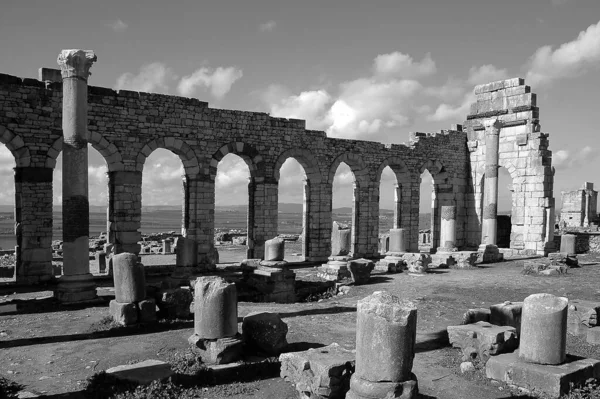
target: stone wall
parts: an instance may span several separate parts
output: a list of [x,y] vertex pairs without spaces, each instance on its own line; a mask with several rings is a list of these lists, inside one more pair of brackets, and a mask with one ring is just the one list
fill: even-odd
[[598,221],[597,206],[597,200],[598,192],[593,189],[593,183],[585,182],[581,189],[565,192],[561,192],[562,202],[560,221],[561,227],[586,227]]
[[[600,253],[600,232],[574,232],[570,231],[569,234],[576,234],[576,254],[591,253]],[[560,248],[560,240],[561,236],[557,235],[555,238],[557,248]]]
[[[553,207],[551,158],[547,135],[539,133],[538,114],[534,95],[519,79],[500,82],[503,86],[477,86],[478,99],[466,123],[466,131],[459,125],[439,133],[413,133],[406,144],[391,144],[330,138],[324,132],[305,129],[305,121],[272,117],[265,113],[210,108],[207,103],[194,99],[89,86],[88,94],[88,124],[90,144],[102,154],[108,166],[109,182],[108,225],[109,239],[117,251],[139,252],[142,172],[147,157],[157,148],[168,149],[179,156],[184,166],[182,234],[199,242],[199,259],[207,259],[214,246],[215,179],[219,161],[230,152],[242,157],[250,169],[249,196],[248,257],[261,258],[264,252],[264,242],[277,234],[277,212],[279,171],[286,159],[293,156],[303,167],[306,174],[304,201],[304,258],[311,261],[325,261],[329,255],[332,218],[332,183],[338,166],[343,162],[350,167],[355,177],[352,228],[352,253],[358,257],[373,257],[378,255],[379,187],[382,171],[388,165],[395,174],[398,182],[394,226],[409,230],[409,250],[418,251],[420,175],[426,169],[433,175],[434,191],[432,206],[432,247],[439,247],[440,207],[446,205],[457,206],[456,246],[476,247],[481,241],[480,218],[481,185],[485,155],[485,145],[480,136],[480,118],[497,116],[505,123],[501,133],[501,165],[506,166],[513,177],[513,234],[511,245],[538,251],[545,249],[544,210]],[[0,75],[0,140],[15,155],[16,216],[21,238],[17,280],[33,282],[46,279],[51,268],[52,200],[52,171],[62,147],[61,113],[63,84]]]

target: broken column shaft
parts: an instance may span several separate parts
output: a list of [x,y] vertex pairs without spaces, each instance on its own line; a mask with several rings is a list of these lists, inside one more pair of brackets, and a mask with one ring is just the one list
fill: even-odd
[[87,147],[88,141],[87,118],[87,80],[90,74],[89,69],[97,58],[93,52],[88,50],[63,50],[59,55],[57,61],[60,67],[63,81],[63,112],[62,117],[63,139],[62,195],[63,223],[63,273],[57,291],[58,299],[63,302],[77,302],[93,299],[96,295],[95,286],[89,268],[89,251],[88,247],[89,225],[88,178],[88,156]]
[[483,244],[490,245],[497,245],[497,213],[498,191],[499,146],[499,137],[501,125],[500,121],[496,119],[489,119],[482,122],[485,128],[485,153],[486,161],[484,187],[484,198],[483,213],[482,217],[483,221],[483,236],[484,240]]

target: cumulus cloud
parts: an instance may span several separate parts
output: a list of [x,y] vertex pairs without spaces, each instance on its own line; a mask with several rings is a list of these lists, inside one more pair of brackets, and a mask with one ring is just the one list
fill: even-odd
[[114,21],[111,21],[108,25],[113,31],[118,32],[123,32],[128,28],[128,24],[124,22],[120,19],[118,19]]
[[[306,91],[296,95],[291,95],[281,98],[276,102],[271,105],[271,113],[276,116],[283,116],[287,118],[306,119],[307,128],[312,129],[324,129],[327,125],[326,114],[327,108],[331,101],[331,96],[324,90],[318,90],[316,91]],[[267,96],[271,96],[275,94],[267,94]]]
[[412,57],[406,54],[397,51],[391,53],[378,55],[375,59],[373,65],[373,71],[376,76],[389,77],[394,77],[406,79],[411,79],[423,77],[431,75],[436,72],[436,63],[432,60],[430,52],[429,54],[428,52],[420,62],[415,62]]
[[276,22],[273,20],[271,20],[267,22],[259,25],[259,30],[262,32],[270,32],[274,30],[276,26]]
[[169,85],[176,77],[171,69],[167,67],[162,63],[158,62],[154,62],[154,63],[143,65],[137,75],[128,72],[121,75],[117,80],[115,87],[116,90],[126,89],[126,90],[161,93],[165,94],[169,92]]
[[454,105],[446,103],[440,104],[436,109],[433,115],[429,115],[426,119],[430,121],[436,121],[459,120],[459,121],[463,120],[468,114],[470,110],[470,105],[477,100],[473,93],[467,93],[464,98],[462,102],[458,105]]
[[537,50],[527,63],[528,70],[527,75],[527,82],[532,85],[548,84],[558,79],[576,77],[597,66],[600,61],[600,20],[598,23],[590,26],[584,31],[580,32],[576,39],[563,44],[555,50],[549,45],[541,47]]
[[453,78],[450,78],[446,83],[440,86],[435,86],[427,87],[423,90],[425,94],[442,100],[449,101],[453,101],[462,98],[466,90],[464,86],[464,82],[461,80]]
[[599,154],[598,149],[588,146],[584,146],[582,149],[575,152],[571,152],[567,150],[560,150],[553,153],[553,166],[562,169],[578,168],[589,163],[598,158]]
[[193,96],[200,90],[208,90],[216,99],[221,99],[228,93],[235,82],[243,76],[242,70],[235,67],[218,67],[214,69],[207,67],[202,67],[191,74],[182,78],[178,86],[178,92],[184,96]]
[[507,69],[500,69],[491,64],[487,64],[479,67],[474,66],[470,68],[467,81],[472,85],[477,85],[486,83],[494,81],[503,80],[508,78]]

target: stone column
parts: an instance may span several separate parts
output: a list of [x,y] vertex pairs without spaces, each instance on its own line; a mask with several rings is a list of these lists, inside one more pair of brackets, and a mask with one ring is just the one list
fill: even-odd
[[347,395],[346,399],[405,398],[417,398],[417,378],[412,372],[413,361],[415,353],[414,346],[416,342],[417,308],[412,302],[400,299],[384,291],[378,291],[358,302],[357,313],[356,353],[356,372],[351,376],[350,389]]
[[169,239],[164,239],[163,241],[162,239],[163,245],[163,254],[170,254],[171,252],[171,240]]
[[196,279],[194,289],[195,293],[194,300],[194,334],[188,340],[194,352],[201,356],[204,363],[211,364],[230,363],[239,359],[242,351],[242,341],[241,336],[238,332],[237,315],[237,293],[235,284],[226,282],[223,278],[211,276]]
[[283,261],[285,254],[285,241],[278,237],[272,239],[265,242],[265,254],[264,261]]
[[485,151],[486,161],[484,187],[483,222],[483,234],[484,242],[481,244],[492,245],[496,245],[497,233],[497,213],[498,191],[499,144],[499,137],[501,125],[500,121],[496,119],[487,119],[482,122],[485,128]]
[[407,252],[406,241],[406,230],[401,228],[390,229],[389,244],[389,250],[387,255],[391,255],[400,256]]
[[564,234],[561,236],[560,253],[564,253],[568,256],[569,255],[575,255],[576,253],[576,240],[577,236],[573,234]]
[[59,55],[57,61],[61,69],[63,81],[63,110],[62,117],[63,139],[63,220],[63,273],[55,295],[62,302],[76,302],[90,300],[96,297],[95,286],[89,268],[89,252],[88,247],[89,225],[88,178],[88,158],[87,147],[89,134],[87,128],[87,80],[90,74],[89,69],[97,58],[93,52],[88,50],[63,50]]
[[550,364],[555,365],[563,363],[566,358],[566,341],[567,327],[568,299],[564,297],[559,297],[549,294],[542,293],[528,296],[524,301],[522,313],[519,352],[519,358],[527,362],[542,364]]
[[441,217],[440,240],[440,246],[437,250],[444,252],[457,250],[456,246],[456,206],[452,205],[446,205],[441,207]]
[[395,184],[395,194],[394,215],[393,228],[396,229],[400,228],[402,225],[402,188],[400,184]]

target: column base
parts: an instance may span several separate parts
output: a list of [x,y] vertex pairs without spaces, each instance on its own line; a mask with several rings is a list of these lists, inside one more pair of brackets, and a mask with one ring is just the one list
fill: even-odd
[[351,274],[348,268],[348,262],[353,258],[348,256],[334,256],[327,259],[329,259],[328,263],[323,265],[318,268],[318,272],[317,276],[326,280],[331,281],[339,281],[345,278],[350,278]]
[[388,252],[384,258],[377,262],[375,266],[375,270],[379,271],[383,271],[389,273],[400,273],[407,266],[402,256],[405,253],[393,253],[399,255],[392,255]]
[[352,376],[350,382],[350,391],[346,394],[346,399],[416,399],[418,395],[418,384],[416,376],[411,373],[411,379],[403,382],[374,382],[363,379],[354,374]]
[[204,339],[194,333],[188,340],[191,346],[192,352],[200,356],[203,362],[207,364],[225,364],[234,362],[240,359],[242,355],[243,343],[241,334],[237,333],[234,337],[229,337],[217,339]]
[[491,263],[500,262],[504,260],[504,256],[498,249],[497,245],[489,244],[481,244],[478,249],[479,256],[481,260],[481,263]]
[[85,274],[64,276],[60,277],[58,285],[55,292],[55,296],[59,302],[67,304],[72,303],[78,303],[91,301],[97,298],[96,291],[96,286],[93,280],[93,276],[90,272]]

